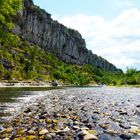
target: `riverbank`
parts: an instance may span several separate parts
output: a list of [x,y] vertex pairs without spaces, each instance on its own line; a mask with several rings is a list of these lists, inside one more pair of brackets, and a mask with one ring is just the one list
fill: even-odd
[[[5,87],[53,87],[52,82],[0,82],[0,88]],[[60,84],[58,85],[56,86],[63,86]]]
[[140,140],[140,106],[139,102],[140,98],[140,93],[139,89],[112,88],[104,87],[102,88],[77,88],[58,90],[47,91],[43,94],[35,99],[31,101],[29,101],[28,106],[24,107],[18,115],[11,120],[13,121],[6,123],[0,127],[0,140],[5,138],[18,140],[31,139],[41,140],[46,139],[54,140],[52,139],[61,140],[87,140],[91,138],[94,139],[105,140],[111,140],[113,139],[118,140],[127,139],[131,139]]
[[[80,87],[82,86],[78,86],[73,84],[69,84],[59,83],[54,81],[54,83],[52,82],[37,82],[31,81],[33,82],[0,82],[0,88],[15,87],[20,87],[18,88],[23,87]],[[106,85],[100,85],[95,83],[93,84],[84,85],[81,87],[101,87]]]

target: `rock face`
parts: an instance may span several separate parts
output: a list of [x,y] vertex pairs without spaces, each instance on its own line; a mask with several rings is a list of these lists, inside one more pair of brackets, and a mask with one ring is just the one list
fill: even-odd
[[82,37],[79,32],[68,28],[61,24],[56,21],[52,20],[51,15],[46,12],[38,7],[34,5],[32,0],[25,0],[24,3],[25,8],[21,16],[17,22],[17,26],[15,27],[14,32],[19,35],[24,39],[25,39],[31,43],[35,44],[41,47],[47,52],[47,51],[52,53],[60,59],[67,63],[78,64],[82,65],[83,64],[90,64],[96,67],[104,68],[105,70],[112,71],[118,71],[118,70],[115,66],[104,59],[94,54],[89,50],[86,48],[86,44],[84,39]]

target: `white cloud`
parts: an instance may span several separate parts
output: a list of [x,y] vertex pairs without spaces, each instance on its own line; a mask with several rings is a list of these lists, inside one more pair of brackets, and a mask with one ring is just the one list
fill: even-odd
[[127,67],[137,66],[140,65],[140,14],[140,10],[136,9],[130,9],[123,11],[120,15],[111,21],[107,21],[107,20],[100,16],[89,16],[82,14],[77,15],[73,16],[63,17],[59,18],[59,22],[63,23],[65,25],[74,29],[78,30],[86,40],[87,46],[87,48],[92,50],[92,52],[102,56],[103,57],[114,64],[118,67],[123,69]]

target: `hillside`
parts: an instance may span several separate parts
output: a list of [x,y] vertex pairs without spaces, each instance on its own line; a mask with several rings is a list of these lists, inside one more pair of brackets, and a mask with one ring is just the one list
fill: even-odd
[[40,81],[49,82],[56,79],[60,83],[64,84],[81,85],[93,84],[97,83],[114,84],[120,84],[124,82],[121,79],[124,75],[121,70],[117,69],[114,65],[110,63],[106,60],[94,54],[86,48],[86,44],[79,32],[68,28],[61,24],[56,21],[52,20],[50,14],[41,9],[33,4],[32,0],[25,0],[24,7],[22,12],[18,12],[15,16],[11,18],[15,24],[14,28],[8,28],[9,22],[9,18],[4,24],[6,23],[6,28],[3,28],[3,23],[0,23],[0,28],[2,33],[0,37],[0,81],[3,82],[42,82]]
[[96,67],[105,69],[105,70],[114,72],[119,70],[113,65],[106,60],[101,57],[94,54],[89,50],[86,48],[86,44],[84,40],[79,32],[68,28],[63,25],[52,19],[50,14],[49,14],[45,11],[34,5],[32,0],[25,0],[24,5],[24,10],[21,16],[16,19],[16,27],[14,31],[17,34],[22,38],[28,41],[33,44],[35,44],[39,46],[44,49],[45,52],[50,52],[52,53],[61,60],[67,63],[74,64],[82,65],[85,64],[91,64],[91,65]]
[[[78,65],[71,64],[67,64],[60,60],[52,54],[51,53],[47,53],[42,49],[37,46],[33,45],[30,45],[27,41],[21,40],[14,46],[1,46],[0,49],[0,81],[15,82],[21,82],[19,81],[26,82],[31,82],[35,81],[36,82],[43,81],[48,82],[54,80],[58,80],[60,84],[61,83],[66,84],[81,85],[85,85],[89,83],[105,83],[110,82],[110,84],[113,80],[113,79],[111,75],[116,75],[110,72],[106,72],[105,70],[91,66],[86,64],[82,66]],[[109,78],[110,76],[110,80],[106,80]]]

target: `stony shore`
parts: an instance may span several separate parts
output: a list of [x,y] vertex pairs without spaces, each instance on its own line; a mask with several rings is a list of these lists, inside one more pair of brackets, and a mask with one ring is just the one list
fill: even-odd
[[19,82],[13,83],[15,82],[0,82],[0,88],[5,87],[51,87],[52,86],[50,81],[50,83],[42,82]]
[[34,140],[87,140],[114,140],[131,139],[140,140],[140,106],[139,102],[140,98],[137,93],[134,98],[132,95],[128,94],[121,95],[117,93],[115,94],[108,94],[108,91],[104,94],[94,94],[94,90],[81,89],[72,88],[74,89],[54,90],[32,102],[32,104],[25,108],[15,117],[11,121],[6,123],[0,127],[0,139],[7,140]]

